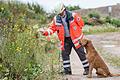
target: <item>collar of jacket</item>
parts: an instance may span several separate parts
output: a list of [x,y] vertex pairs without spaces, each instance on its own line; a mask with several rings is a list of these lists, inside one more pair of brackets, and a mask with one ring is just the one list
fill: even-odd
[[[71,22],[73,19],[72,12],[68,11],[66,11],[66,21],[68,24],[70,20]],[[62,20],[60,16],[58,14],[56,17],[56,24],[61,24],[62,26]]]

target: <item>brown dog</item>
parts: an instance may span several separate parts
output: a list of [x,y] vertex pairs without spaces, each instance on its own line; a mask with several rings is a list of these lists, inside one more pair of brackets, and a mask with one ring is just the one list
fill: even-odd
[[94,67],[96,69],[96,73],[98,77],[109,77],[116,76],[120,76],[120,74],[116,74],[116,75],[111,74],[107,66],[103,60],[95,49],[91,41],[87,39],[83,39],[82,41],[81,39],[81,44],[85,47],[87,55],[86,53],[86,57],[87,57],[89,64],[89,72],[88,77],[91,78],[92,76],[92,71]]

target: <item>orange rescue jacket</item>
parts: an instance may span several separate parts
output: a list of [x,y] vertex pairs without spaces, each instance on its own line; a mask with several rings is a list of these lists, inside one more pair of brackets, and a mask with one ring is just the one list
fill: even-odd
[[[73,12],[66,11],[67,18],[66,19],[66,20],[68,23],[70,34],[70,38],[71,36],[72,41],[77,49],[78,48],[80,47],[79,40],[83,38],[82,28],[84,25],[84,23],[80,15],[76,13],[71,13]],[[64,27],[62,23],[61,17],[58,15],[56,16],[55,16],[51,23],[50,27],[45,31],[46,36],[50,35],[57,31],[57,34],[59,39],[61,43],[61,49],[64,50],[64,37],[65,39],[64,34]]]

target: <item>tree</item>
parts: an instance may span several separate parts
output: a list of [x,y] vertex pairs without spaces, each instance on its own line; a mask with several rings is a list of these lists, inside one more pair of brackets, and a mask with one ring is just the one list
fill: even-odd
[[66,7],[67,9],[71,11],[76,10],[82,9],[78,6],[80,5],[74,6],[69,5],[69,6]]

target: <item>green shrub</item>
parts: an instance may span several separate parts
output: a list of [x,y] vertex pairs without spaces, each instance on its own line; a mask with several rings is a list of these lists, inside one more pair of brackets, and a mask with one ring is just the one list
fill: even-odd
[[68,9],[66,10],[74,11],[72,10],[77,10],[82,9],[78,6],[80,5],[74,6],[68,5],[70,6],[65,7]]
[[99,13],[95,12],[92,12],[87,15],[91,18],[95,18],[100,19],[100,17]]
[[[8,36],[4,41],[1,46],[1,50],[0,51],[2,58],[3,61],[1,65],[2,65],[2,67],[0,73],[3,75],[0,77],[1,79],[6,78],[10,79],[27,80],[33,80],[38,77],[44,80],[53,80],[55,78],[59,78],[59,76],[57,77],[55,76],[59,73],[57,72],[59,68],[54,66],[58,65],[58,54],[55,53],[59,53],[57,47],[55,46],[57,41],[57,39],[55,42],[53,38],[51,41],[47,41],[45,37],[39,36],[39,38],[38,40],[33,38],[33,32],[29,31],[30,30],[26,30],[22,33],[17,33],[19,32],[14,33],[14,35],[15,39],[11,38],[11,35],[13,35],[13,33],[11,33],[9,32]],[[42,77],[39,77],[40,76]]]
[[108,16],[105,18],[105,22],[110,23],[111,23],[111,18],[112,17]]
[[[15,33],[14,37],[17,37],[13,40],[11,37],[12,34],[11,33],[7,34],[9,35],[7,39],[6,39],[2,45],[3,46],[1,50],[2,56],[3,61],[4,59],[3,64],[6,68],[7,68],[9,72],[6,73],[8,73],[7,77],[9,78],[16,79],[21,79],[23,74],[24,74],[24,70],[30,63],[31,65],[34,60],[34,56],[33,58],[34,54],[32,50],[33,42],[34,41],[30,38],[29,34],[25,33]],[[3,77],[5,77],[4,75]]]
[[112,17],[107,16],[105,19],[106,22],[111,24],[117,27],[120,27],[120,20],[115,18],[110,18]]
[[32,7],[34,6],[34,9],[31,9],[31,13],[29,10],[28,5],[21,3],[10,2],[6,2],[0,1],[0,43],[0,80],[6,79],[9,80],[36,80],[34,79],[38,78],[38,80],[58,80],[56,79],[60,77],[58,76],[56,76],[58,72],[57,71],[58,67],[55,66],[58,65],[58,54],[54,54],[59,52],[56,46],[57,40],[47,41],[46,38],[47,37],[39,36],[39,39],[37,39],[33,38],[35,32],[36,30],[31,27],[37,23],[39,23],[39,25],[44,25],[46,22],[46,16],[44,11],[42,11],[42,7],[39,11],[37,11],[39,7],[38,5],[34,5]]
[[86,17],[82,17],[83,20],[85,24],[88,24],[88,18]]
[[83,32],[86,34],[94,34],[108,32],[113,32],[120,31],[120,29],[113,26],[114,25],[108,24],[102,24],[104,25],[94,26],[90,26],[86,25],[83,29]]
[[86,17],[82,17],[83,20],[85,25],[89,25],[94,26],[95,25],[94,22],[89,22],[89,19]]
[[88,18],[88,22],[89,24],[94,26],[95,25],[99,25],[104,24],[104,22],[100,17],[100,15],[96,12],[92,12],[88,14],[89,20]]
[[120,20],[118,19],[112,19],[111,21],[111,25],[112,24],[117,27],[120,27]]

